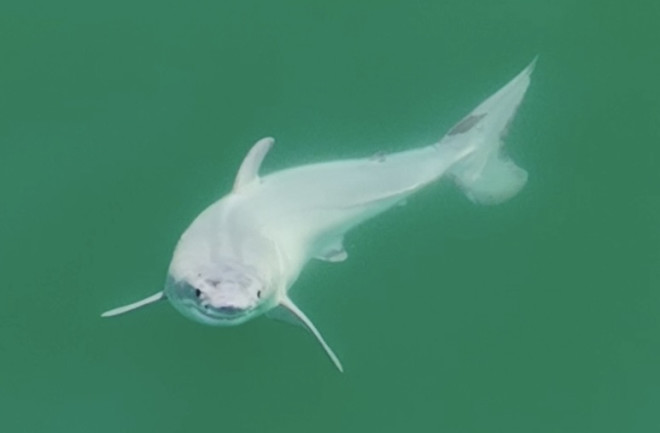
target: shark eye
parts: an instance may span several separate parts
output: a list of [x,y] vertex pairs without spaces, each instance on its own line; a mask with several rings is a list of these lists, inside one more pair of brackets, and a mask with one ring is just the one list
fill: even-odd
[[199,298],[200,298],[201,294],[201,290],[199,289],[195,289],[195,293],[194,291],[196,297]]
[[261,298],[261,290],[258,290],[257,293],[257,298]]

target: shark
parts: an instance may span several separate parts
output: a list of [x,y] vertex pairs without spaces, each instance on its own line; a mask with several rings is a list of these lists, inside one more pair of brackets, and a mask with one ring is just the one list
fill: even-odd
[[443,178],[452,180],[472,202],[491,205],[501,203],[515,196],[525,185],[529,174],[503,152],[503,139],[527,90],[535,63],[536,59],[456,124],[438,141],[423,147],[387,154],[380,153],[361,159],[348,159],[309,164],[260,175],[260,168],[275,139],[268,137],[257,141],[250,149],[239,167],[230,192],[201,212],[181,236],[174,250],[163,290],[134,303],[107,311],[101,317],[113,317],[166,299],[183,315],[202,324],[217,326],[239,325],[264,314],[299,324],[311,332],[339,371],[344,371],[341,362],[312,321],[292,300],[289,293],[306,264],[315,259],[336,263],[348,259],[343,240],[346,234],[355,227],[403,202],[410,196]]

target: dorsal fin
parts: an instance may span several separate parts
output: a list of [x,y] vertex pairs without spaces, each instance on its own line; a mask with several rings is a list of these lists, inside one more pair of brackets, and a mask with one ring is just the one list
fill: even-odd
[[238,191],[245,186],[251,183],[259,178],[258,174],[260,166],[264,158],[274,143],[274,139],[270,137],[266,137],[256,142],[245,157],[240,167],[235,180],[233,188],[234,191]]

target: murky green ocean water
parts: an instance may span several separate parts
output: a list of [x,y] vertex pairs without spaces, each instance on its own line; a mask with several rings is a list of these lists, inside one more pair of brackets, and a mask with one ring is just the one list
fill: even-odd
[[[4,294],[0,306],[0,432],[424,432],[644,433],[660,431],[660,58],[657,2],[629,2],[619,6],[592,1],[191,2],[1,2],[0,12],[0,266]],[[512,156],[531,173],[528,185],[516,199],[497,207],[475,207],[448,183],[439,184],[358,230],[347,239],[348,261],[341,264],[312,263],[301,277],[292,294],[317,324],[345,364],[346,374],[338,374],[313,338],[300,329],[263,319],[230,330],[205,327],[186,320],[165,303],[112,321],[99,319],[100,312],[160,290],[177,237],[203,208],[229,190],[241,159],[255,139],[272,134],[279,142],[264,164],[266,172],[304,163],[406,149],[434,141],[478,103],[522,69],[537,54],[541,55],[532,83],[507,141]]]

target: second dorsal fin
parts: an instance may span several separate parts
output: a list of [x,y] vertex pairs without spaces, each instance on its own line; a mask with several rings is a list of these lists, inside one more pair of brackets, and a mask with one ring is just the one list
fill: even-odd
[[245,186],[251,183],[259,178],[259,169],[262,162],[268,152],[274,143],[274,139],[270,137],[266,137],[256,142],[250,150],[242,162],[236,177],[233,188],[234,192],[238,191]]

